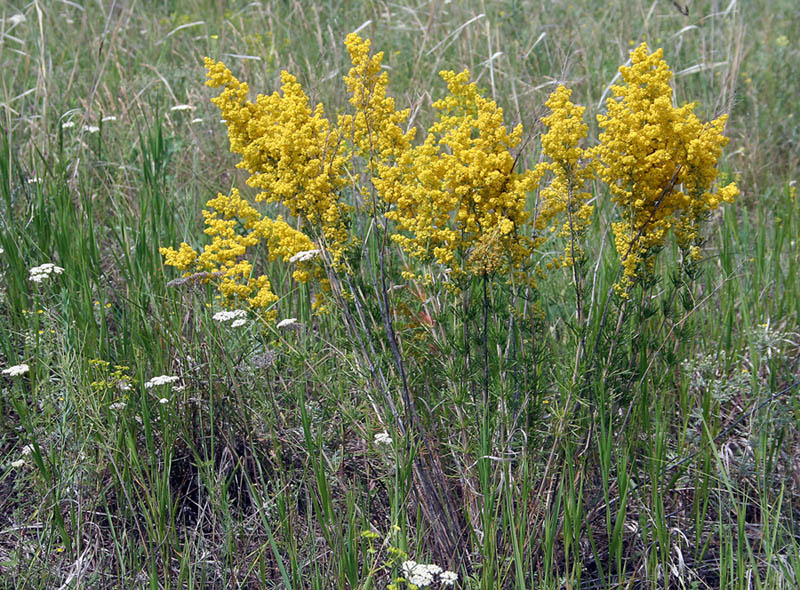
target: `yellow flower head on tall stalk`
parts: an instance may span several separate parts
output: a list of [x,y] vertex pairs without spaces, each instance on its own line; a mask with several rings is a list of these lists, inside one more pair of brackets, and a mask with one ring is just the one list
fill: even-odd
[[612,225],[617,249],[623,266],[623,275],[616,288],[622,295],[645,273],[652,272],[653,255],[664,243],[671,230],[682,249],[696,253],[699,240],[699,227],[704,218],[723,201],[731,202],[739,191],[733,183],[716,190],[717,162],[728,139],[723,134],[726,115],[703,124],[693,112],[693,102],[678,108],[672,105],[671,68],[663,61],[661,48],[651,54],[644,43],[631,52],[631,66],[619,68],[624,84],[612,86],[614,97],[607,100],[607,114],[598,116],[600,144],[592,151],[598,163],[598,175],[608,185],[613,200],[620,209],[622,219]]
[[343,116],[340,120],[339,126],[343,133],[349,133],[355,149],[375,164],[384,164],[410,148],[415,134],[415,128],[403,132],[409,115],[409,108],[397,112],[394,99],[386,95],[388,83],[388,74],[381,70],[383,51],[370,55],[370,40],[365,40],[352,32],[345,38],[345,44],[351,57],[352,67],[344,78],[355,114]]
[[321,103],[312,111],[308,98],[294,76],[285,71],[281,73],[281,93],[257,96],[255,102],[247,100],[249,89],[246,83],[239,82],[223,64],[206,58],[208,86],[225,88],[220,95],[212,100],[219,108],[226,123],[232,152],[240,154],[243,158],[237,166],[251,173],[246,183],[261,190],[255,201],[279,202],[309,230],[315,231],[324,244],[334,266],[340,263],[348,241],[346,223],[349,207],[339,200],[337,193],[347,182],[344,171],[347,160],[340,147],[342,139],[337,129],[325,118]]
[[493,101],[481,96],[475,83],[468,83],[469,71],[440,73],[448,87],[449,95],[433,105],[439,112],[439,120],[430,129],[424,143],[398,156],[397,181],[391,191],[381,191],[382,198],[393,207],[386,216],[397,223],[398,231],[393,237],[409,255],[427,262],[434,261],[451,269],[456,276],[467,273],[479,275],[519,270],[530,255],[531,240],[519,232],[529,219],[529,213],[525,210],[526,194],[537,184],[534,172],[518,173],[516,160],[511,151],[521,142],[522,126],[518,125],[510,133],[504,125],[502,109]]
[[541,120],[548,129],[541,139],[543,153],[548,159],[536,166],[540,174],[551,172],[552,179],[539,195],[540,206],[535,219],[536,232],[540,234],[552,225],[555,217],[563,214],[565,219],[558,234],[567,239],[564,264],[573,265],[583,254],[581,238],[591,220],[593,206],[589,204],[592,194],[584,189],[594,176],[593,165],[580,145],[588,133],[588,126],[583,119],[585,107],[576,106],[570,100],[571,90],[560,84],[545,103],[552,113]]

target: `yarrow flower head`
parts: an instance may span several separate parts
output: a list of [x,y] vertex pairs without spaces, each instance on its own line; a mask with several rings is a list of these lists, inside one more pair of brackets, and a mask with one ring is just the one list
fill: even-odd
[[29,364],[22,364],[16,365],[6,368],[1,373],[12,377],[19,376],[25,374],[29,372]]
[[289,260],[290,263],[303,262],[311,260],[321,253],[319,249],[313,249],[299,252],[290,257]]
[[40,283],[49,278],[53,275],[57,275],[63,273],[64,269],[51,263],[45,263],[41,265],[34,267],[29,270],[29,279],[34,282]]
[[375,444],[382,445],[391,445],[393,441],[391,437],[386,431],[375,434],[374,439]]
[[233,310],[229,311],[222,311],[215,313],[212,317],[213,320],[222,323],[243,318],[245,318],[248,313],[244,310]]
[[435,576],[439,576],[440,582],[444,585],[452,585],[457,579],[457,574],[450,571],[443,571],[442,568],[434,564],[421,564],[411,560],[406,560],[401,565],[404,576],[409,583],[419,587],[424,587],[432,584]]
[[295,318],[286,318],[277,323],[277,328],[281,329],[293,326],[297,323],[297,319]]
[[177,376],[162,375],[160,376],[154,377],[145,383],[145,388],[149,389],[163,385],[171,384],[177,382],[180,378]]

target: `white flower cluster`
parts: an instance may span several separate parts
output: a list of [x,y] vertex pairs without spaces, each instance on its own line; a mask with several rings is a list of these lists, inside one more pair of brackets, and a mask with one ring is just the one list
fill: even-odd
[[289,260],[290,263],[302,262],[310,260],[317,256],[321,251],[318,249],[311,250],[301,251],[293,255]]
[[162,385],[174,383],[178,381],[179,377],[177,376],[162,375],[160,376],[154,377],[145,383],[145,388],[148,389]]
[[277,328],[281,329],[289,327],[297,323],[297,319],[295,318],[286,318],[277,323]]
[[374,435],[374,443],[378,445],[391,445],[393,441],[391,437],[388,433],[384,431]]
[[7,368],[2,371],[2,374],[7,375],[13,377],[23,375],[29,371],[29,364],[24,364],[15,365]]
[[29,279],[34,282],[39,283],[49,278],[54,274],[61,274],[64,270],[63,268],[50,263],[46,263],[39,266],[31,268],[29,271]]
[[222,311],[215,313],[212,317],[213,320],[222,323],[233,320],[230,325],[231,327],[236,328],[242,326],[247,322],[246,318],[247,312],[244,310],[233,310],[231,311]]
[[441,585],[452,585],[456,582],[458,577],[456,573],[451,571],[443,571],[442,568],[434,564],[421,564],[411,560],[407,560],[402,563],[402,569],[405,577],[409,583],[419,587],[429,586],[434,580],[434,576],[438,575]]

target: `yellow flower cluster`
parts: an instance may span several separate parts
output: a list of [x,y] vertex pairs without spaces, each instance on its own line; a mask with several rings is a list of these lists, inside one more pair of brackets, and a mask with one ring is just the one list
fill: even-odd
[[622,295],[641,275],[652,271],[653,255],[664,244],[670,230],[674,233],[680,246],[696,255],[699,223],[723,201],[731,202],[739,191],[733,183],[714,191],[718,159],[728,140],[723,134],[726,117],[722,116],[709,123],[702,124],[693,112],[694,103],[675,108],[672,103],[671,70],[663,60],[661,49],[649,54],[647,45],[643,43],[631,53],[631,66],[619,68],[624,84],[611,87],[615,96],[607,100],[607,114],[598,116],[600,143],[592,150],[598,164],[598,175],[609,187],[612,199],[620,208],[621,220],[613,224],[616,247],[624,269],[622,278],[616,286]]
[[348,158],[340,151],[341,135],[325,117],[321,103],[312,112],[308,98],[294,76],[284,71],[281,75],[281,93],[276,92],[268,96],[258,95],[254,103],[247,100],[248,85],[238,81],[224,65],[206,58],[208,85],[215,88],[224,87],[223,92],[211,101],[219,107],[226,122],[232,152],[240,154],[242,159],[238,166],[251,173],[246,183],[262,191],[255,201],[277,202],[286,207],[292,216],[300,220],[308,230],[318,230],[333,264],[339,265],[348,241],[346,223],[349,207],[338,199],[337,191],[348,183],[344,171]]
[[424,261],[434,261],[447,267],[457,274],[485,274],[518,270],[531,252],[531,239],[519,231],[530,219],[525,207],[527,193],[535,187],[536,177],[534,171],[518,172],[516,159],[510,151],[520,144],[522,132],[521,124],[509,133],[504,124],[502,110],[495,102],[480,96],[475,83],[468,83],[469,71],[440,73],[451,94],[433,105],[439,112],[439,120],[431,127],[424,143],[410,149],[399,157],[394,181],[389,188],[381,187],[381,197],[393,207],[385,216],[397,223],[399,232],[392,237],[409,254]]
[[[353,65],[344,81],[351,96],[350,101],[355,110],[355,115],[346,115],[340,118],[339,126],[343,133],[350,134],[353,147],[376,165],[386,167],[400,154],[407,152],[415,135],[415,128],[404,132],[402,127],[406,124],[409,114],[409,108],[396,112],[394,99],[386,95],[388,76],[386,72],[381,72],[383,51],[370,56],[370,41],[361,39],[358,35],[350,33],[345,41]],[[380,169],[370,171],[380,177]]]
[[585,108],[574,105],[570,100],[572,91],[560,84],[545,103],[552,113],[541,119],[548,129],[541,139],[543,153],[548,159],[536,166],[541,175],[548,171],[554,176],[549,184],[540,192],[539,199],[541,205],[535,221],[536,231],[540,233],[553,226],[554,217],[562,214],[566,217],[559,233],[567,240],[564,262],[565,266],[573,265],[583,254],[581,237],[591,220],[593,206],[589,204],[591,193],[586,191],[586,186],[594,176],[594,167],[579,143],[587,137],[588,126],[583,119]]
[[[252,308],[269,308],[278,298],[272,291],[269,279],[264,275],[254,276],[252,264],[247,258],[247,251],[263,241],[267,242],[270,261],[279,257],[288,262],[297,252],[313,250],[314,244],[305,234],[292,228],[279,216],[274,220],[262,217],[234,188],[230,195],[219,195],[207,203],[208,209],[203,211],[206,227],[205,233],[213,238],[200,254],[184,242],[177,251],[172,248],[161,248],[160,252],[165,258],[165,264],[186,271],[194,270],[206,273],[218,273],[220,277],[218,288],[221,295],[234,306],[245,300]],[[309,279],[309,272],[305,262],[299,262],[293,277],[300,282]],[[274,316],[274,312],[267,312],[267,318]]]
[[[260,191],[254,200],[282,205],[292,222],[265,217],[235,189],[209,201],[203,213],[210,242],[200,253],[184,242],[178,249],[161,248],[166,264],[203,277],[218,276],[220,293],[232,303],[268,309],[277,299],[266,276],[255,270],[251,261],[254,248],[264,243],[270,262],[279,258],[295,265],[295,280],[316,279],[325,291],[326,271],[345,270],[344,254],[355,239],[348,231],[348,218],[364,209],[391,222],[392,240],[417,261],[442,265],[457,279],[495,274],[527,278],[533,252],[550,230],[567,239],[564,265],[574,265],[583,257],[582,238],[594,212],[588,184],[597,178],[606,183],[620,214],[612,226],[624,273],[616,288],[622,295],[653,266],[654,254],[672,233],[689,256],[697,256],[701,221],[723,201],[731,201],[738,192],[734,183],[717,189],[717,163],[727,139],[723,135],[725,116],[704,124],[693,113],[694,105],[672,106],[671,73],[659,50],[651,54],[644,43],[631,53],[631,66],[619,69],[624,83],[613,87],[606,114],[598,116],[600,133],[598,146],[583,148],[589,129],[583,118],[585,108],[571,103],[571,91],[560,85],[545,103],[551,113],[542,119],[548,131],[541,136],[543,162],[525,171],[514,152],[522,143],[522,125],[509,130],[497,102],[483,97],[467,72],[441,72],[449,94],[433,104],[439,115],[421,142],[415,142],[415,128],[408,129],[409,110],[396,110],[394,99],[387,95],[388,76],[381,68],[383,53],[370,54],[370,42],[351,33],[345,41],[353,66],[344,78],[353,111],[330,123],[319,104],[314,109],[294,76],[282,71],[280,92],[248,99],[249,89],[222,64],[206,58],[208,85],[223,90],[214,101],[226,122],[232,151],[241,155],[239,166],[250,173],[247,183]],[[545,178],[549,179],[532,211],[526,208],[527,199]],[[351,193],[358,210],[344,203],[340,196]],[[314,261],[320,250],[327,267]]]

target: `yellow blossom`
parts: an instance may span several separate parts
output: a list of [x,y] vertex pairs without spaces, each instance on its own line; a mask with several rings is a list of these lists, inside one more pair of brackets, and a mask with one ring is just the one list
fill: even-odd
[[681,248],[690,248],[699,242],[699,226],[708,213],[722,202],[731,202],[739,191],[733,183],[715,191],[716,168],[722,149],[729,141],[723,134],[726,119],[724,115],[708,123],[702,123],[693,112],[694,103],[675,108],[672,103],[671,70],[662,57],[662,49],[649,54],[647,44],[643,43],[631,53],[631,66],[619,68],[624,84],[612,86],[614,97],[607,100],[607,113],[598,116],[600,144],[592,150],[598,164],[598,176],[608,185],[612,199],[619,207],[621,220],[613,224],[616,247],[623,266],[623,277],[617,284],[618,292],[623,293],[644,274],[652,271],[654,253],[663,246],[670,232],[674,233]]
[[588,126],[583,119],[585,108],[574,105],[570,100],[571,91],[561,84],[545,103],[552,113],[541,120],[549,129],[541,138],[543,154],[548,158],[537,166],[538,173],[543,174],[549,171],[553,177],[549,184],[539,194],[540,208],[536,215],[535,226],[539,233],[552,226],[555,216],[562,214],[566,217],[561,228],[560,235],[568,240],[563,265],[572,265],[583,255],[581,238],[591,219],[593,208],[589,203],[592,194],[584,189],[594,176],[594,168],[580,144],[587,136]]
[[410,256],[426,261],[434,261],[453,270],[455,275],[466,273],[478,274],[519,270],[530,254],[532,242],[520,231],[530,218],[525,208],[526,194],[535,187],[537,179],[533,171],[519,172],[516,157],[510,152],[521,142],[522,128],[520,124],[509,133],[504,124],[502,109],[493,101],[482,97],[474,83],[469,83],[469,71],[440,73],[448,87],[449,95],[433,105],[439,112],[438,122],[432,126],[422,144],[409,149],[400,155],[393,170],[392,182],[378,185],[380,195],[392,208],[385,216],[396,222],[398,230],[392,237]]

